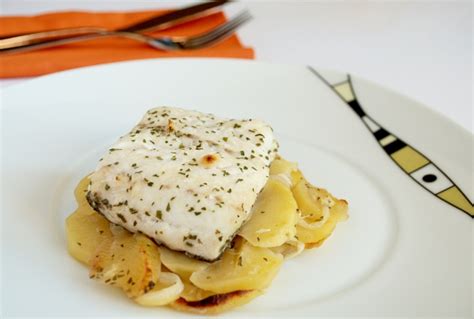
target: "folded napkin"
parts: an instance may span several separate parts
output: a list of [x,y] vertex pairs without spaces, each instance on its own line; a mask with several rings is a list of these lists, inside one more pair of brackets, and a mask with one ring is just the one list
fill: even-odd
[[[185,51],[164,52],[149,47],[145,44],[122,38],[106,38],[70,44],[58,47],[17,54],[0,55],[0,78],[36,76],[53,72],[85,66],[118,61],[164,57],[222,57],[251,59],[255,56],[253,50],[241,44],[237,36],[233,36],[211,47],[197,50]],[[165,10],[154,11],[117,13],[64,12],[40,15],[29,17],[21,16],[0,17],[0,36],[11,34],[34,32],[61,28],[87,26],[98,26],[112,29],[126,26],[158,14],[168,12]],[[175,36],[194,35],[210,29],[226,21],[224,13],[216,13],[205,17],[191,21],[166,30],[153,33],[154,36],[165,35]]]

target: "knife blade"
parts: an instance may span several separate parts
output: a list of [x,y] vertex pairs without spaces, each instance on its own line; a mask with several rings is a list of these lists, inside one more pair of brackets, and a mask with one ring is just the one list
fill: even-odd
[[211,13],[215,9],[229,2],[229,0],[220,0],[218,1],[206,2],[195,5],[172,11],[168,13],[156,16],[123,28],[118,29],[115,31],[132,32],[146,32],[166,29],[178,24],[186,22]]

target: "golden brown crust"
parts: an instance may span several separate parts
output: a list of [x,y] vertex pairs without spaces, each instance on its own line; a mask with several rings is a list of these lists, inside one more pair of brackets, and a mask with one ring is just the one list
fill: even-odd
[[205,308],[214,307],[220,305],[227,302],[232,298],[233,298],[244,295],[252,291],[235,291],[229,293],[212,295],[202,300],[197,301],[189,302],[182,298],[178,299],[177,302],[180,302],[184,303],[188,306],[196,308]]
[[200,314],[217,314],[245,304],[262,293],[261,291],[255,290],[243,290],[222,294],[218,294],[211,296],[199,301],[188,302],[184,298],[180,298],[170,305],[173,308],[178,310]]
[[316,248],[322,245],[327,238],[325,238],[317,242],[311,243],[305,243],[305,249],[311,249]]
[[216,164],[217,163],[219,159],[219,155],[217,154],[207,154],[202,157],[200,161],[203,166],[207,168],[209,168]]

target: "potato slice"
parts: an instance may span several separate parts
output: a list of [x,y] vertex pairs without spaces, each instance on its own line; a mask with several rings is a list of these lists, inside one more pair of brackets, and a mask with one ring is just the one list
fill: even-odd
[[301,171],[299,169],[294,171],[291,174],[292,184],[295,185],[299,183],[300,181],[304,179],[304,177]]
[[291,172],[297,170],[298,168],[297,163],[291,162],[288,161],[280,157],[280,158],[275,159],[271,164],[270,169],[270,175],[285,174],[291,174]]
[[250,220],[244,225],[239,234],[254,246],[261,247],[276,247],[282,245],[289,239],[294,237],[295,233],[296,213],[297,205],[294,199],[290,188],[278,180],[270,178],[262,191],[259,195],[252,209],[252,214]]
[[193,273],[190,278],[190,281],[199,288],[221,294],[241,290],[249,290],[262,289],[267,287],[277,273],[283,260],[282,255],[273,253],[270,249],[253,246],[247,242],[243,242],[239,247],[230,248],[226,250],[221,259],[211,264],[204,269]]
[[90,263],[90,277],[100,281],[120,288],[125,291],[129,297],[135,298],[153,289],[157,282],[161,268],[159,252],[155,243],[143,235],[130,233],[119,226],[114,226],[113,238],[103,242],[98,249]]
[[276,158],[272,163],[270,167],[270,175],[273,176],[279,175],[281,174],[287,177],[288,177],[291,182],[292,186],[296,185],[301,179],[302,175],[298,168],[297,164],[293,162],[290,162],[282,158]]
[[315,187],[310,184],[304,179],[303,179],[293,187],[292,191],[298,205],[299,219],[296,226],[296,236],[298,240],[304,243],[306,248],[311,248],[320,246],[325,239],[329,237],[335,228],[336,224],[341,221],[348,219],[347,213],[348,205],[345,200],[340,200],[334,197],[325,189]]
[[178,275],[170,272],[161,272],[158,280],[156,284],[153,289],[134,299],[139,304],[145,306],[161,306],[166,305],[178,299],[184,287],[183,283]]
[[220,294],[214,295],[202,300],[191,302],[181,298],[170,304],[171,307],[180,311],[189,312],[204,315],[218,314],[236,308],[245,304],[263,293],[259,290],[251,290],[249,291],[236,291],[224,294]]
[[75,194],[78,205],[77,210],[66,219],[66,231],[68,251],[74,258],[86,265],[101,242],[112,237],[109,227],[109,221],[92,209],[88,203],[85,196],[89,182],[88,178],[86,177],[76,186]]
[[206,268],[209,264],[209,263],[189,257],[183,253],[171,250],[165,247],[159,246],[162,266],[166,267],[165,269],[173,272],[179,275],[183,283],[183,289],[180,295],[180,297],[187,301],[197,301],[202,300],[217,293],[204,290],[197,287],[189,281],[189,278],[193,272]]
[[83,207],[95,212],[91,206],[89,204],[87,200],[86,195],[88,191],[88,187],[90,183],[89,176],[86,176],[79,182],[75,189],[74,193],[76,201],[78,205],[78,207]]
[[189,302],[199,301],[207,298],[213,295],[216,295],[216,293],[198,288],[188,280],[183,280],[184,288],[182,292],[181,293],[180,297]]
[[347,202],[344,200],[338,200],[334,206],[330,210],[330,215],[328,219],[321,227],[313,229],[306,228],[299,225],[296,226],[296,236],[298,240],[306,244],[306,248],[310,248],[317,247],[328,237],[329,237],[335,228],[338,222],[343,221],[347,219]]
[[284,259],[290,258],[298,254],[305,248],[318,247],[329,237],[338,222],[347,219],[347,202],[335,198],[325,190],[313,186],[306,181],[295,164],[278,157],[270,166],[270,178],[257,199],[250,219],[233,242],[233,247],[227,249],[219,260],[212,263],[201,261],[157,245],[145,235],[131,233],[119,226],[114,225],[92,209],[86,199],[86,194],[89,182],[87,177],[80,182],[75,191],[78,208],[66,221],[68,248],[70,254],[83,263],[90,263],[90,277],[120,288],[140,305],[149,306],[157,306],[168,305],[178,310],[200,314],[217,314],[241,306],[261,294],[264,289],[269,286],[279,269]]
[[302,179],[293,187],[292,191],[295,199],[297,203],[299,209],[302,216],[312,221],[316,221],[320,220],[323,216],[323,204],[321,200],[322,197],[327,197],[328,193],[324,190],[311,186],[306,180]]
[[210,263],[203,261],[199,260],[190,257],[181,252],[173,251],[165,247],[161,246],[159,247],[160,253],[161,261],[168,269],[177,274],[183,279],[187,280],[193,272],[201,270],[207,267]]

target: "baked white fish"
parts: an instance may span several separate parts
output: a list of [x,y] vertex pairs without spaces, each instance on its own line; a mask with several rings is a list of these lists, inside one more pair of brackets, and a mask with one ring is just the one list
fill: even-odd
[[109,220],[124,227],[132,232],[141,232],[168,247],[207,260],[216,260],[227,246],[241,226],[250,216],[251,208],[269,176],[269,166],[277,152],[277,145],[270,126],[259,120],[230,120],[218,118],[212,115],[176,108],[160,107],[149,110],[138,124],[130,133],[120,138],[102,158],[96,170],[90,176],[90,184],[87,196],[89,203]]

